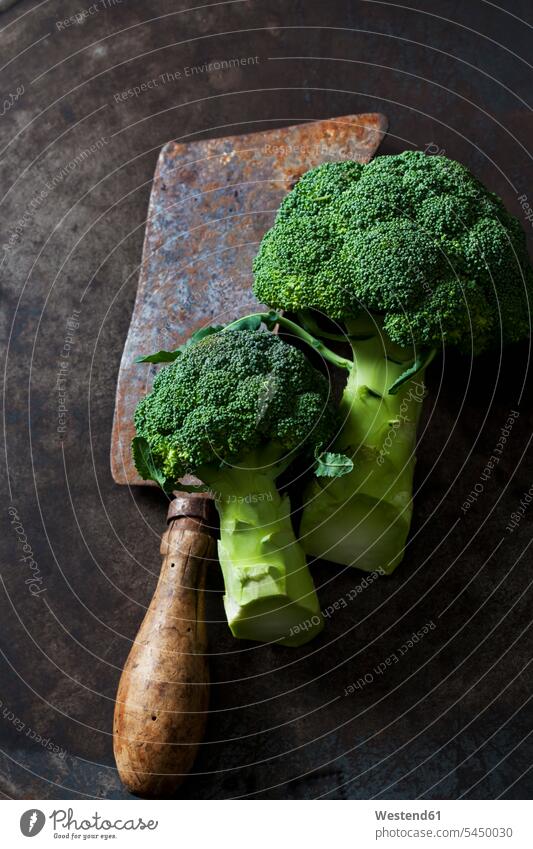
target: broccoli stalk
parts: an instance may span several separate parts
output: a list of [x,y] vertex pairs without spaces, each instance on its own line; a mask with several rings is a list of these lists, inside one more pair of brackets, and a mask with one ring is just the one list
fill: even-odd
[[157,373],[151,393],[140,401],[135,412],[136,437],[132,447],[136,467],[143,478],[156,480],[166,492],[187,488],[181,478],[194,473],[212,493],[220,518],[219,556],[225,583],[224,603],[230,629],[236,637],[295,646],[308,642],[323,626],[319,605],[303,550],[293,531],[289,499],[278,492],[276,481],[298,455],[315,452],[332,438],[338,417],[328,401],[327,379],[313,368],[302,353],[273,334],[246,329],[225,332],[206,328],[175,352],[160,351],[141,360],[173,363]]
[[306,553],[370,571],[392,572],[402,558],[412,516],[412,494],[417,428],[425,392],[423,367],[412,377],[405,379],[406,368],[412,360],[409,351],[391,343],[377,322],[346,321],[354,362],[350,368],[340,404],[343,428],[330,449],[353,459],[353,470],[341,477],[312,479],[304,495],[305,506],[300,529],[300,538]]
[[280,495],[275,481],[287,463],[260,468],[266,458],[249,455],[245,462],[234,468],[222,468],[220,475],[208,476],[220,518],[220,535],[218,553],[225,584],[224,606],[230,629],[235,637],[277,642],[287,646],[297,646],[309,640],[321,630],[323,623],[312,579],[308,570],[304,551],[297,542],[292,525],[290,500],[287,495]]
[[[435,354],[435,350],[421,351],[417,357],[409,349],[394,343],[389,339],[379,319],[370,315],[344,321],[352,352],[352,360],[337,354],[311,333],[323,333],[322,329],[309,312],[303,311],[299,319],[305,327],[274,311],[253,314],[237,320],[224,329],[231,330],[245,326],[257,328],[261,323],[272,329],[276,324],[311,346],[323,359],[347,372],[347,380],[340,403],[341,430],[331,446],[328,465],[318,456],[314,477],[304,492],[304,507],[300,529],[300,540],[306,554],[371,571],[380,570],[389,575],[402,559],[412,515],[412,493],[418,423],[425,394],[424,370]],[[343,338],[327,332],[329,338]]]

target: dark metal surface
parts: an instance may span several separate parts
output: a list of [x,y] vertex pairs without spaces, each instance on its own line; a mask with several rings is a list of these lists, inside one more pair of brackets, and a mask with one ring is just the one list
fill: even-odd
[[176,348],[197,329],[208,324],[226,323],[259,307],[251,291],[251,265],[260,240],[270,226],[280,201],[301,173],[323,162],[347,159],[369,162],[387,129],[386,117],[376,114],[361,114],[238,136],[183,144],[170,143],[161,151],[151,193],[138,292],[119,372],[110,457],[113,479],[120,484],[146,484],[136,473],[129,446],[134,435],[133,416],[138,401],[146,392],[150,374],[147,366],[135,364],[135,358],[141,354]]
[[[109,473],[109,450],[116,382],[135,297],[151,185],[159,151],[169,140],[184,143],[360,112],[384,112],[391,123],[379,154],[411,148],[444,151],[465,163],[498,194],[531,234],[525,203],[531,204],[531,70],[530,0],[363,2],[359,0],[239,2],[191,8],[192,2],[129,0],[62,30],[56,25],[89,4],[74,0],[22,1],[0,16],[3,94],[25,91],[0,119],[1,245],[5,244],[47,182],[54,186],[36,206],[1,267],[0,331],[4,342],[6,449],[2,454],[6,506],[1,538],[0,713],[0,790],[15,797],[127,798],[114,767],[110,732],[118,677],[160,571],[159,543],[166,501],[155,489],[118,487]],[[505,527],[532,484],[532,402],[528,345],[475,363],[446,354],[430,367],[416,482],[415,522],[406,560],[391,579],[376,581],[328,617],[324,634],[303,653],[265,647],[237,651],[224,623],[219,575],[209,570],[208,602],[212,683],[211,718],[195,772],[180,792],[186,798],[268,797],[391,798],[525,798],[532,794],[530,636],[533,505],[510,534]],[[325,610],[355,591],[364,576],[322,565],[312,568]],[[41,573],[43,594],[32,596],[25,581],[31,574],[8,507],[13,505]],[[70,347],[66,429],[59,440],[57,374],[67,335]],[[430,619],[437,626],[383,674],[372,673]],[[486,480],[480,479],[512,409],[519,411],[498,465]],[[228,58],[258,56],[253,64],[185,75],[184,69]],[[114,96],[163,74],[166,81],[120,101]],[[70,163],[103,135],[106,142],[73,167]],[[464,514],[461,505],[480,482],[484,491]],[[350,684],[371,673],[373,681],[344,695]]]

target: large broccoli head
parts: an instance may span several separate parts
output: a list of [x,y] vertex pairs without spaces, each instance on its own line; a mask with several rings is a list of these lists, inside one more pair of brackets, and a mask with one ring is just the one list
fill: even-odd
[[529,262],[524,234],[517,220],[508,214],[499,198],[484,187],[464,166],[443,156],[432,156],[409,150],[399,155],[379,157],[365,166],[352,161],[324,164],[306,173],[282,203],[273,228],[265,235],[254,263],[255,294],[261,302],[287,310],[315,309],[333,319],[354,318],[362,309],[384,315],[384,326],[392,340],[402,345],[438,346],[452,343],[464,351],[478,353],[501,340],[503,344],[524,338],[530,332],[529,303],[533,301],[533,276]]
[[[155,379],[151,393],[139,402],[134,419],[138,438],[146,439],[159,481],[165,480],[169,486],[187,473],[197,473],[208,482],[209,470],[219,469],[222,463],[237,463],[241,457],[257,449],[265,452],[266,462],[275,463],[293,453],[310,452],[326,443],[335,427],[336,419],[328,400],[329,389],[327,380],[312,367],[302,352],[272,333],[249,330],[235,330],[211,335],[185,348],[173,364],[162,369]],[[145,457],[140,458],[134,442],[134,455],[140,475],[147,476]]]

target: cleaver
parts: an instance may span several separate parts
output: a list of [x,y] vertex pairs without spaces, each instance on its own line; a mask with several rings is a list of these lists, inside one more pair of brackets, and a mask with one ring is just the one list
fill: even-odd
[[[134,363],[137,356],[178,347],[197,329],[210,324],[223,324],[261,308],[251,292],[251,266],[261,238],[271,225],[280,202],[304,172],[324,162],[348,159],[369,162],[388,128],[385,116],[368,112],[247,134],[187,143],[170,142],[161,150],[153,182],[137,294],[119,371],[111,445],[111,471],[115,483],[123,485],[154,485],[138,477],[129,448],[134,435],[133,416],[137,402],[149,391],[157,367]],[[206,656],[207,641],[203,596],[206,568],[216,567],[216,510],[207,494],[176,493],[169,505],[166,528],[161,541],[162,566],[156,590],[131,649],[120,680],[115,705],[113,739],[115,759],[121,780],[130,792],[143,796],[164,797],[172,794],[190,770],[203,737],[208,708],[209,673]]]

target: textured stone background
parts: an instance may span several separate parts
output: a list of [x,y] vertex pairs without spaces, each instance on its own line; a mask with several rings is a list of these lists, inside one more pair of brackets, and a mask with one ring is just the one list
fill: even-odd
[[[430,146],[468,164],[532,230],[518,197],[530,191],[530,90],[531,4],[524,0],[503,3],[407,0],[400,6],[387,2],[279,0],[201,4],[122,0],[66,26],[63,21],[90,8],[89,0],[22,0],[0,16],[1,76],[0,138],[2,330],[5,360],[5,429],[0,698],[0,788],[7,797],[125,798],[114,767],[110,736],[114,696],[121,668],[156,581],[165,502],[157,492],[116,487],[109,476],[108,453],[117,370],[133,304],[151,181],[159,148],[166,142],[260,129],[281,123],[366,111],[386,112],[391,125],[381,153]],[[523,798],[531,793],[529,633],[533,504],[512,535],[505,531],[509,518],[533,482],[531,390],[524,390],[529,366],[529,345],[472,363],[449,355],[431,366],[418,472],[414,528],[405,562],[390,579],[379,581],[330,619],[324,635],[303,652],[235,644],[221,621],[211,623],[212,713],[196,771],[179,793],[184,797],[383,798]],[[58,440],[56,375],[70,315],[81,310],[70,351],[66,433]],[[477,483],[511,410],[519,411],[501,461],[466,515],[460,506]],[[345,595],[363,575],[322,564],[315,572],[324,606]],[[385,674],[346,697],[343,689],[385,661],[417,630],[430,621],[437,626]],[[40,572],[40,596],[31,596],[9,508],[16,510]],[[185,68],[221,59],[250,56],[259,61],[237,70],[186,75]],[[114,95],[167,72],[177,78],[118,103]],[[209,618],[221,620],[220,580],[210,575]],[[81,151],[104,137],[98,150],[73,167]]]

